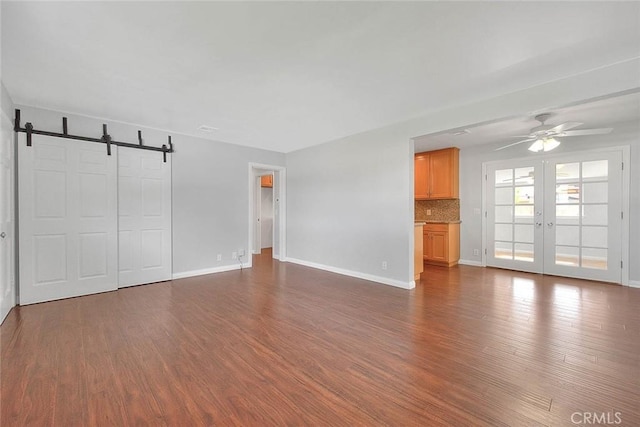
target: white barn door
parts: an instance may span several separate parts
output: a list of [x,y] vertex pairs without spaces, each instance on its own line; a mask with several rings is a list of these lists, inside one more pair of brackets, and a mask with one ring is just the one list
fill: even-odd
[[117,147],[112,145],[112,156],[107,155],[105,145],[47,136],[33,135],[33,146],[26,147],[26,134],[20,132],[18,145],[19,199],[20,219],[19,223],[20,305],[109,291],[117,289]]
[[167,156],[167,163],[163,162],[163,155],[158,152],[123,147],[119,147],[118,156],[119,242],[119,288],[161,281],[170,280],[172,272],[171,263],[171,156]]

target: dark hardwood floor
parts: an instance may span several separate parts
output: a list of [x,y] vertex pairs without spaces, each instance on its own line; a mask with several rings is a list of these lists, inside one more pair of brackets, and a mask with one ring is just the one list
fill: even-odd
[[473,426],[570,425],[605,416],[626,426],[640,426],[640,290],[600,283],[465,266],[450,268],[428,267],[416,289],[407,291],[291,264],[272,262],[268,255],[254,258],[254,268],[119,290],[115,292],[15,308],[1,326],[1,426],[256,425],[312,425]]

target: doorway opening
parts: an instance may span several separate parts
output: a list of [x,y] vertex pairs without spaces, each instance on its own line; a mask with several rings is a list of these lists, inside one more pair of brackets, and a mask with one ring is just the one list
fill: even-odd
[[274,209],[273,186],[273,173],[260,176],[260,183],[258,191],[260,193],[256,200],[259,206],[256,206],[257,220],[259,225],[256,229],[256,253],[260,254],[265,249],[269,249],[272,253],[273,243],[273,229]]
[[260,254],[264,251],[270,254],[273,259],[284,260],[286,256],[285,246],[286,238],[286,211],[285,198],[286,172],[285,167],[265,164],[249,163],[249,246],[252,254]]

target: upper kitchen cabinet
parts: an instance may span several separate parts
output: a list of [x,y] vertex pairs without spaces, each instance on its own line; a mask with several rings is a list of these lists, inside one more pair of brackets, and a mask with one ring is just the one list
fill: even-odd
[[415,166],[414,170],[415,182],[415,199],[419,200],[442,199],[455,199],[459,197],[459,148],[452,147],[445,149],[415,154]]
[[272,188],[273,186],[273,175],[265,175],[261,177],[261,187],[266,188]]

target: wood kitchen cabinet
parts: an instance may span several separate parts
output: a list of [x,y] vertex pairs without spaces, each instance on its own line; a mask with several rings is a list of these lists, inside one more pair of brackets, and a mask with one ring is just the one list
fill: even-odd
[[414,154],[414,176],[415,180],[414,187],[415,200],[446,199],[454,199],[459,197],[459,148],[452,147],[445,149]]
[[423,228],[423,255],[425,263],[450,267],[456,265],[459,259],[459,237],[460,223],[426,223]]
[[265,175],[261,177],[261,187],[270,188],[274,187],[273,186],[273,175]]

